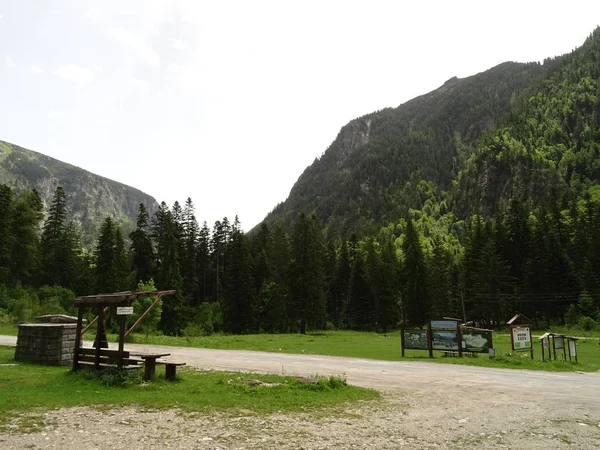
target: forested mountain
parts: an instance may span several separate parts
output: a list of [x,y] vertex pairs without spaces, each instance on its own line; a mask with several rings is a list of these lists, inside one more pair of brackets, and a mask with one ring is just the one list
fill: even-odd
[[101,222],[107,216],[112,217],[128,229],[132,229],[135,222],[138,205],[143,202],[151,213],[157,210],[158,204],[154,198],[132,187],[116,182],[47,156],[0,140],[0,183],[13,187],[18,192],[34,188],[39,194],[46,213],[57,186],[63,187],[68,199],[68,219],[81,229],[83,242],[87,247],[91,245]]
[[405,216],[410,208],[420,208],[426,198],[421,182],[425,180],[437,191],[450,189],[453,181],[483,135],[504,121],[509,115],[518,93],[544,76],[551,65],[509,63],[500,65],[480,74],[464,79],[452,78],[437,90],[412,100],[394,109],[387,109],[361,117],[344,126],[335,140],[322,156],[306,169],[292,189],[287,200],[276,207],[265,219],[269,225],[280,219],[287,227],[300,211],[314,212],[322,221],[328,236],[345,235],[361,230],[365,224],[373,223],[380,226]]
[[545,61],[543,65],[507,63],[464,80],[451,79],[439,89],[399,107],[367,115],[346,125],[329,149],[302,174],[286,202],[280,205],[247,237],[237,219],[197,224],[192,199],[168,207],[163,201],[154,213],[141,202],[129,247],[125,242],[126,235],[109,211],[96,232],[93,252],[83,252],[76,231],[66,218],[74,193],[57,186],[45,221],[38,192],[26,189],[19,191],[0,183],[0,320],[22,321],[36,312],[68,312],[75,295],[141,288],[176,289],[178,293],[164,302],[159,327],[166,334],[209,334],[215,331],[235,333],[266,332],[304,332],[329,328],[386,331],[404,324],[422,327],[429,318],[460,317],[483,326],[500,327],[518,310],[540,326],[575,325],[591,331],[600,320],[600,29],[596,29],[581,48],[568,55]]

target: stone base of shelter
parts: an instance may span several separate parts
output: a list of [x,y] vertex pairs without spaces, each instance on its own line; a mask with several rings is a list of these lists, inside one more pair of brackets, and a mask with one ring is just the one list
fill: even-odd
[[[18,331],[17,345],[15,355],[15,360],[20,361],[29,361],[36,362],[48,365],[68,365],[72,363],[74,354],[77,324],[71,322],[72,318],[69,316],[62,316],[47,316],[38,318],[46,323],[19,324]],[[62,321],[67,321],[71,323],[56,323]]]

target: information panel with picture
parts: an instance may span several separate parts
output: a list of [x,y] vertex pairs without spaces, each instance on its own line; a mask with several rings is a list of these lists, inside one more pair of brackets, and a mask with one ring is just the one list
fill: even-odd
[[490,331],[462,331],[462,342],[463,350],[468,352],[479,353],[489,353],[490,345]]
[[414,329],[404,329],[403,332],[403,341],[405,349],[418,350],[429,350],[428,341],[428,330]]
[[512,337],[513,351],[530,351],[532,348],[531,334],[530,327],[526,326],[516,326],[512,328]]

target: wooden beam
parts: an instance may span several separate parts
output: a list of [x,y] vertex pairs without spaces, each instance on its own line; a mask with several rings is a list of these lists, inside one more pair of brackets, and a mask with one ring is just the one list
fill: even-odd
[[[123,342],[143,320],[156,306],[163,296],[158,294],[156,299],[152,304],[136,321],[124,335],[122,338]],[[174,292],[176,291],[171,291]]]
[[177,291],[173,290],[166,290],[164,291],[132,291],[108,294],[100,294],[75,298],[74,303],[75,306],[83,305],[88,306],[96,306],[100,305],[107,306],[117,306],[118,304],[134,300],[139,298],[157,295],[162,296],[172,295]]
[[73,364],[72,370],[76,372],[79,368],[79,356],[80,358],[79,350],[81,346],[81,337],[82,333],[81,332],[83,317],[83,307],[78,307],[78,319],[76,329],[75,347],[74,351]]
[[[83,337],[87,330],[95,324],[98,319],[98,316],[96,316],[81,332],[81,336]],[[103,312],[106,313],[108,312],[109,308],[110,307],[106,307]]]

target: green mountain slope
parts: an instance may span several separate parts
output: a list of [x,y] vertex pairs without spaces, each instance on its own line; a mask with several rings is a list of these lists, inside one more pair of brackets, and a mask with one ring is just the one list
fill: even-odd
[[51,202],[56,186],[62,186],[66,192],[70,219],[81,228],[83,244],[90,246],[101,222],[105,217],[109,216],[119,221],[128,230],[135,222],[138,205],[144,203],[152,215],[159,205],[154,198],[136,189],[97,175],[47,156],[0,140],[0,184],[6,184],[19,190],[33,188],[37,190],[46,208]]
[[420,208],[433,191],[448,190],[466,160],[484,135],[507,119],[518,93],[539,80],[549,71],[551,65],[525,64],[506,62],[487,71],[465,79],[452,78],[436,90],[392,109],[385,109],[354,120],[342,128],[336,139],[322,156],[306,169],[292,189],[287,200],[275,208],[266,218],[267,224],[281,219],[287,226],[300,211],[316,212],[329,236],[357,231],[369,224],[380,225],[395,221],[407,213],[409,208]]
[[265,220],[269,225],[280,219],[287,228],[299,212],[316,213],[328,237],[360,232],[370,233],[407,215],[410,209],[421,209],[427,201],[438,203],[442,211],[452,211],[461,219],[473,214],[492,216],[505,210],[512,200],[534,207],[560,199],[566,203],[588,191],[600,181],[600,29],[596,29],[580,48],[567,55],[545,60],[543,64],[505,63],[466,79],[451,79],[438,89],[392,109],[385,109],[354,120],[342,128],[334,142],[299,178],[286,201],[277,205]]
[[575,199],[594,188],[600,181],[600,29],[596,29],[578,50],[557,60],[548,76],[523,92],[509,120],[484,143],[466,164],[456,181],[453,193],[456,211],[460,214],[479,213],[491,215],[503,210],[512,198],[535,207],[561,198],[564,206],[569,199]]

